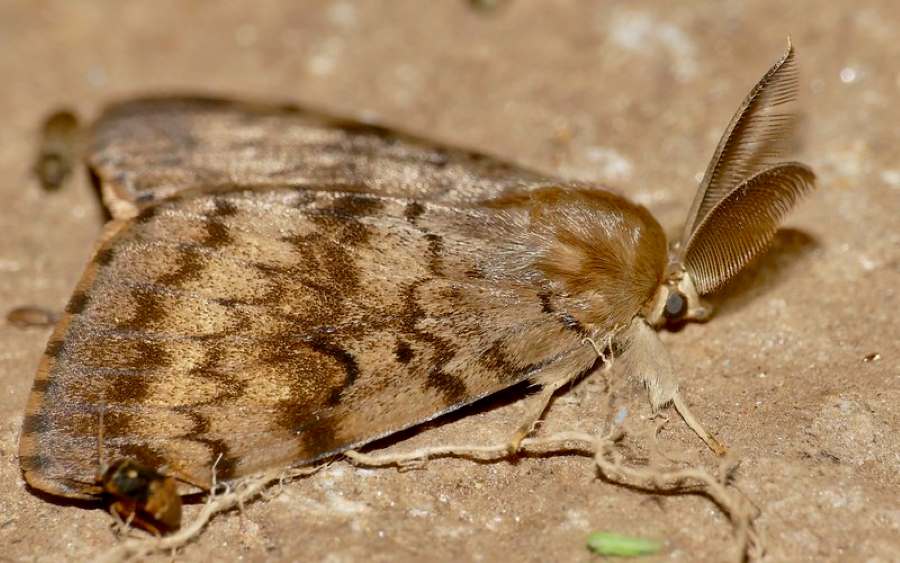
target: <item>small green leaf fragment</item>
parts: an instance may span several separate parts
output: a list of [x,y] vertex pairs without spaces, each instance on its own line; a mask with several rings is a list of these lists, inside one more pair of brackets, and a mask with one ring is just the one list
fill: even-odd
[[662,542],[654,540],[636,537],[632,537],[610,532],[595,532],[589,535],[587,543],[588,548],[598,555],[624,557],[635,557],[659,553],[662,548]]

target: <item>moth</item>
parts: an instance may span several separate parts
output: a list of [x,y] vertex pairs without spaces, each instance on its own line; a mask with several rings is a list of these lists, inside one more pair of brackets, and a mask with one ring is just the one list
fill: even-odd
[[213,477],[227,481],[267,469],[312,463],[431,419],[524,381],[542,388],[529,398],[528,415],[509,438],[513,449],[529,431],[559,387],[598,368],[610,347],[616,349],[631,375],[644,383],[654,412],[670,404],[713,450],[725,449],[690,412],[678,388],[671,359],[655,331],[671,322],[706,321],[712,310],[700,299],[730,279],[769,243],[783,217],[814,185],[814,173],[804,164],[780,161],[791,127],[791,108],[798,86],[794,51],[790,43],[785,53],[752,89],[725,130],[698,190],[679,241],[669,247],[662,228],[646,209],[598,186],[559,179],[481,154],[445,146],[373,125],[326,116],[293,107],[185,97],[142,98],[113,105],[83,134],[84,159],[112,217],[46,347],[29,400],[20,441],[20,466],[30,487],[63,497],[92,498],[110,492],[147,516],[146,495],[125,491],[112,473],[97,480],[98,414],[105,416],[103,444],[114,466],[152,472],[142,491],[176,488],[180,494],[210,489]]

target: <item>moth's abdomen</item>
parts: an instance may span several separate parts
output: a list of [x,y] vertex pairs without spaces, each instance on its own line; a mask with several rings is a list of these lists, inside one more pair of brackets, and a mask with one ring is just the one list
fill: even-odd
[[531,241],[533,266],[545,276],[562,294],[580,303],[569,312],[582,323],[610,327],[627,323],[651,297],[663,278],[667,253],[665,234],[659,224],[646,209],[610,192],[594,189],[552,187],[537,190],[529,194],[496,202],[496,206],[514,208],[522,206],[528,214],[526,230]]

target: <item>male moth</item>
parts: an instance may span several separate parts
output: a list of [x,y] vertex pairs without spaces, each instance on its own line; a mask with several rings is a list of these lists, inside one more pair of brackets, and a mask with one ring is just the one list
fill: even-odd
[[[275,467],[308,464],[428,420],[523,381],[543,386],[510,442],[514,447],[530,430],[557,388],[601,365],[605,347],[616,347],[631,373],[647,386],[653,411],[672,403],[710,448],[724,451],[682,402],[669,356],[654,330],[671,321],[705,320],[711,311],[699,298],[730,279],[769,243],[783,215],[814,185],[814,173],[803,164],[777,161],[791,122],[785,104],[793,100],[798,86],[793,48],[789,49],[751,91],[728,126],[701,183],[680,240],[669,249],[662,228],[647,210],[597,186],[552,178],[481,154],[449,148],[374,126],[332,118],[296,109],[203,98],[147,98],[112,105],[83,137],[86,164],[112,216],[48,344],[35,379],[20,440],[20,462],[26,481],[34,488],[65,497],[94,498],[106,492],[119,496],[125,510],[160,519],[170,514],[147,506],[147,497],[123,490],[113,468],[147,471],[156,492],[173,486],[164,474],[177,478],[180,493],[211,488],[213,477],[225,481]],[[96,444],[100,414],[105,418],[104,446],[113,462],[105,478],[97,480]]]

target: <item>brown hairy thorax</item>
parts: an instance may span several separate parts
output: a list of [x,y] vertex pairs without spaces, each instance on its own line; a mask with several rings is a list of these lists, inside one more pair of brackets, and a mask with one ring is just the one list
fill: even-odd
[[[270,469],[312,463],[431,419],[523,381],[543,387],[510,442],[513,451],[531,430],[557,388],[596,369],[611,346],[619,350],[630,375],[646,385],[654,412],[670,404],[717,454],[726,450],[685,406],[670,357],[654,329],[670,322],[707,319],[711,311],[700,298],[725,282],[767,246],[784,214],[814,186],[814,174],[803,164],[779,161],[797,85],[793,47],[786,53],[751,91],[723,135],[699,189],[681,239],[668,249],[661,227],[646,209],[596,186],[556,179],[479,153],[448,147],[383,128],[293,108],[198,97],[145,98],[113,104],[83,135],[72,134],[68,117],[48,129],[48,154],[67,154],[59,138],[76,139],[112,217],[45,349],[27,407],[20,443],[20,465],[30,487],[75,499],[111,495],[118,515],[143,519],[158,532],[178,526],[177,495]],[[113,462],[98,483],[94,447],[98,436]],[[68,168],[54,164],[37,169],[45,185],[53,186]]]
[[662,228],[646,209],[610,192],[600,190],[553,186],[491,200],[487,205],[497,209],[525,209],[529,219],[525,227],[533,253],[533,266],[565,294],[584,302],[584,308],[572,314],[582,322],[610,326],[626,325],[651,296],[662,280],[667,256],[667,246]]

